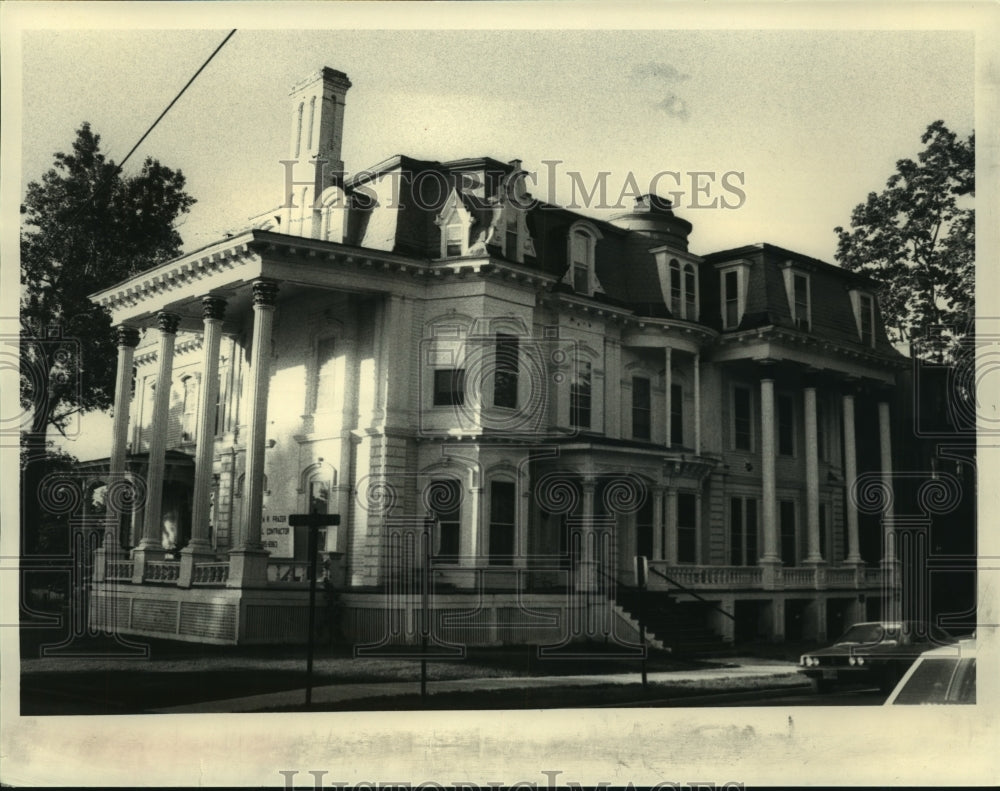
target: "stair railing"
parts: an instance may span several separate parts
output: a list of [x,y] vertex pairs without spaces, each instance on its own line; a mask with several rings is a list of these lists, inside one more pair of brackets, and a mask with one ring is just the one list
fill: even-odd
[[678,589],[692,596],[713,609],[719,612],[726,617],[735,622],[735,616],[712,602],[706,599],[695,591],[687,587],[673,579],[655,567],[650,566],[649,571],[659,576]]

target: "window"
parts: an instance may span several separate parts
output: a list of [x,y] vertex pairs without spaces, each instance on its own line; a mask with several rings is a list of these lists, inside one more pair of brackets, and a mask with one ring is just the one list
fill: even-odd
[[696,304],[697,300],[696,293],[696,277],[694,268],[690,263],[685,265],[684,270],[684,317],[689,320],[697,320],[697,315]]
[[809,275],[795,267],[792,261],[786,261],[782,266],[786,292],[789,302],[794,326],[800,330],[809,331],[811,327],[811,300]]
[[683,387],[679,384],[671,384],[671,405],[670,409],[671,429],[671,445],[683,445]]
[[458,559],[460,544],[460,520],[461,486],[458,480],[450,478],[432,480],[427,499],[432,505],[431,516],[434,520],[437,530],[435,543],[437,559],[443,562],[456,563]]
[[515,208],[508,207],[506,211],[505,230],[505,255],[510,259],[517,261],[521,260],[519,255],[518,218]]
[[653,558],[653,547],[654,513],[653,498],[646,494],[643,501],[636,514],[636,554],[651,559]]
[[724,329],[734,329],[739,325],[741,317],[738,281],[739,274],[737,270],[728,270],[723,275],[723,302],[724,306],[723,323]]
[[757,502],[755,498],[745,497],[731,497],[730,502],[730,564],[738,566],[749,565],[755,565],[757,561]]
[[596,275],[596,244],[602,237],[596,228],[582,221],[578,221],[570,228],[567,238],[567,255],[568,267],[563,281],[571,286],[576,293],[590,296],[596,291],[600,291],[601,287]]
[[776,398],[776,406],[778,430],[778,454],[788,456],[793,456],[795,451],[794,433],[794,410],[792,397],[785,394],[778,394]]
[[495,344],[494,391],[494,406],[513,409],[517,408],[518,402],[519,338],[513,335],[497,333]]
[[869,347],[874,346],[874,338],[873,334],[874,322],[874,302],[871,296],[866,294],[862,294],[859,299],[860,309],[860,335],[862,344]]
[[434,222],[440,229],[440,257],[462,256],[468,254],[469,240],[469,229],[472,223],[472,217],[462,204],[462,200],[456,191],[452,190],[445,202],[444,206]]
[[[308,493],[309,499],[309,514],[330,514],[331,490],[330,480],[310,479]],[[317,546],[321,551],[327,547],[327,527],[320,527],[317,533]]]
[[335,369],[336,365],[335,354],[337,347],[335,339],[330,337],[318,339],[316,349],[316,382],[314,407],[315,411],[328,411],[334,408],[335,386]]
[[444,406],[463,405],[465,397],[465,369],[435,369],[434,374],[434,386],[433,405],[438,406]]
[[748,451],[752,450],[751,421],[751,394],[749,388],[739,386],[733,388],[733,444],[735,449]]
[[671,260],[670,265],[670,309],[672,314],[676,317],[681,317],[681,274],[679,262],[675,260]]
[[797,558],[796,541],[796,509],[794,501],[784,500],[779,502],[779,513],[781,556],[783,565],[794,566]]
[[591,291],[591,271],[593,263],[592,256],[594,241],[589,234],[581,230],[574,230],[571,235],[571,258],[573,289],[577,292],[590,295]]
[[182,441],[194,441],[197,423],[198,381],[194,376],[187,376],[182,380],[183,396]]
[[489,559],[491,564],[512,565],[515,552],[515,531],[516,491],[514,482],[500,481],[492,481],[490,491]]
[[693,265],[689,263],[682,265],[675,259],[671,259],[669,266],[670,300],[670,311],[674,317],[693,321],[697,319],[697,274]]
[[793,277],[794,301],[793,317],[795,321],[795,325],[800,329],[809,330],[810,326],[810,314],[809,281],[806,275],[795,273]]
[[632,434],[634,438],[648,440],[651,436],[651,393],[650,380],[642,377],[632,377]]
[[677,496],[677,561],[683,563],[695,563],[697,559],[697,509],[696,496],[691,493],[679,492]]
[[464,251],[463,236],[464,238],[465,227],[463,223],[455,223],[445,226],[445,237],[444,244],[445,248],[444,255],[448,257],[461,256]]
[[591,362],[577,360],[575,376],[570,388],[570,423],[572,427],[589,429],[591,424]]

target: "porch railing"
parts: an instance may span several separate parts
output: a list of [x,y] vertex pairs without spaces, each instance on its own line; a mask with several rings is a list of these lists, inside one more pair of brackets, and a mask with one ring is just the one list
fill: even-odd
[[651,586],[668,588],[670,584],[656,577],[667,577],[675,586],[699,590],[732,590],[764,587],[766,581],[768,589],[784,590],[795,589],[863,588],[878,585],[883,581],[881,568],[845,566],[780,566],[770,580],[765,580],[765,569],[760,566],[683,566],[669,565],[663,561],[649,561],[649,569],[656,575],[650,578]]
[[144,581],[151,582],[175,583],[179,580],[180,572],[180,564],[176,561],[149,561],[145,563]]
[[229,562],[211,562],[209,563],[195,563],[192,576],[192,585],[203,586],[222,585],[226,583],[229,577]]
[[134,562],[130,560],[109,560],[106,561],[105,579],[112,581],[131,581],[134,569]]

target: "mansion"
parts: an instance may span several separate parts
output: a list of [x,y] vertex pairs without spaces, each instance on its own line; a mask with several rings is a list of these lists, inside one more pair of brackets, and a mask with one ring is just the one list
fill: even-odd
[[118,327],[118,371],[111,456],[82,466],[94,486],[107,485],[109,505],[116,487],[133,487],[130,507],[107,507],[105,540],[95,559],[90,624],[119,633],[219,643],[304,642],[307,622],[309,528],[290,526],[292,514],[339,514],[319,535],[325,579],[338,591],[340,631],[358,647],[431,640],[441,646],[500,644],[566,645],[589,640],[638,645],[637,589],[646,590],[649,644],[684,649],[683,634],[724,641],[827,637],[858,620],[888,612],[894,598],[891,482],[897,377],[909,364],[888,342],[871,280],[769,243],[697,255],[688,249],[692,225],[656,194],[640,196],[630,210],[607,222],[536,200],[525,191],[519,163],[480,158],[435,162],[397,156],[349,177],[340,158],[348,78],[325,68],[292,89],[291,157],[298,165],[287,202],[238,232],[93,295]]

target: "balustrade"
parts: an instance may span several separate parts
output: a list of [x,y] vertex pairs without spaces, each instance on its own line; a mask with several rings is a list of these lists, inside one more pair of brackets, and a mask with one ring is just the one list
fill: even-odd
[[173,561],[146,561],[145,568],[144,582],[175,582],[179,579],[180,573],[180,566],[179,562]]
[[229,574],[229,562],[214,562],[210,563],[195,563],[192,578],[192,585],[208,586],[213,585],[222,585],[228,580]]

